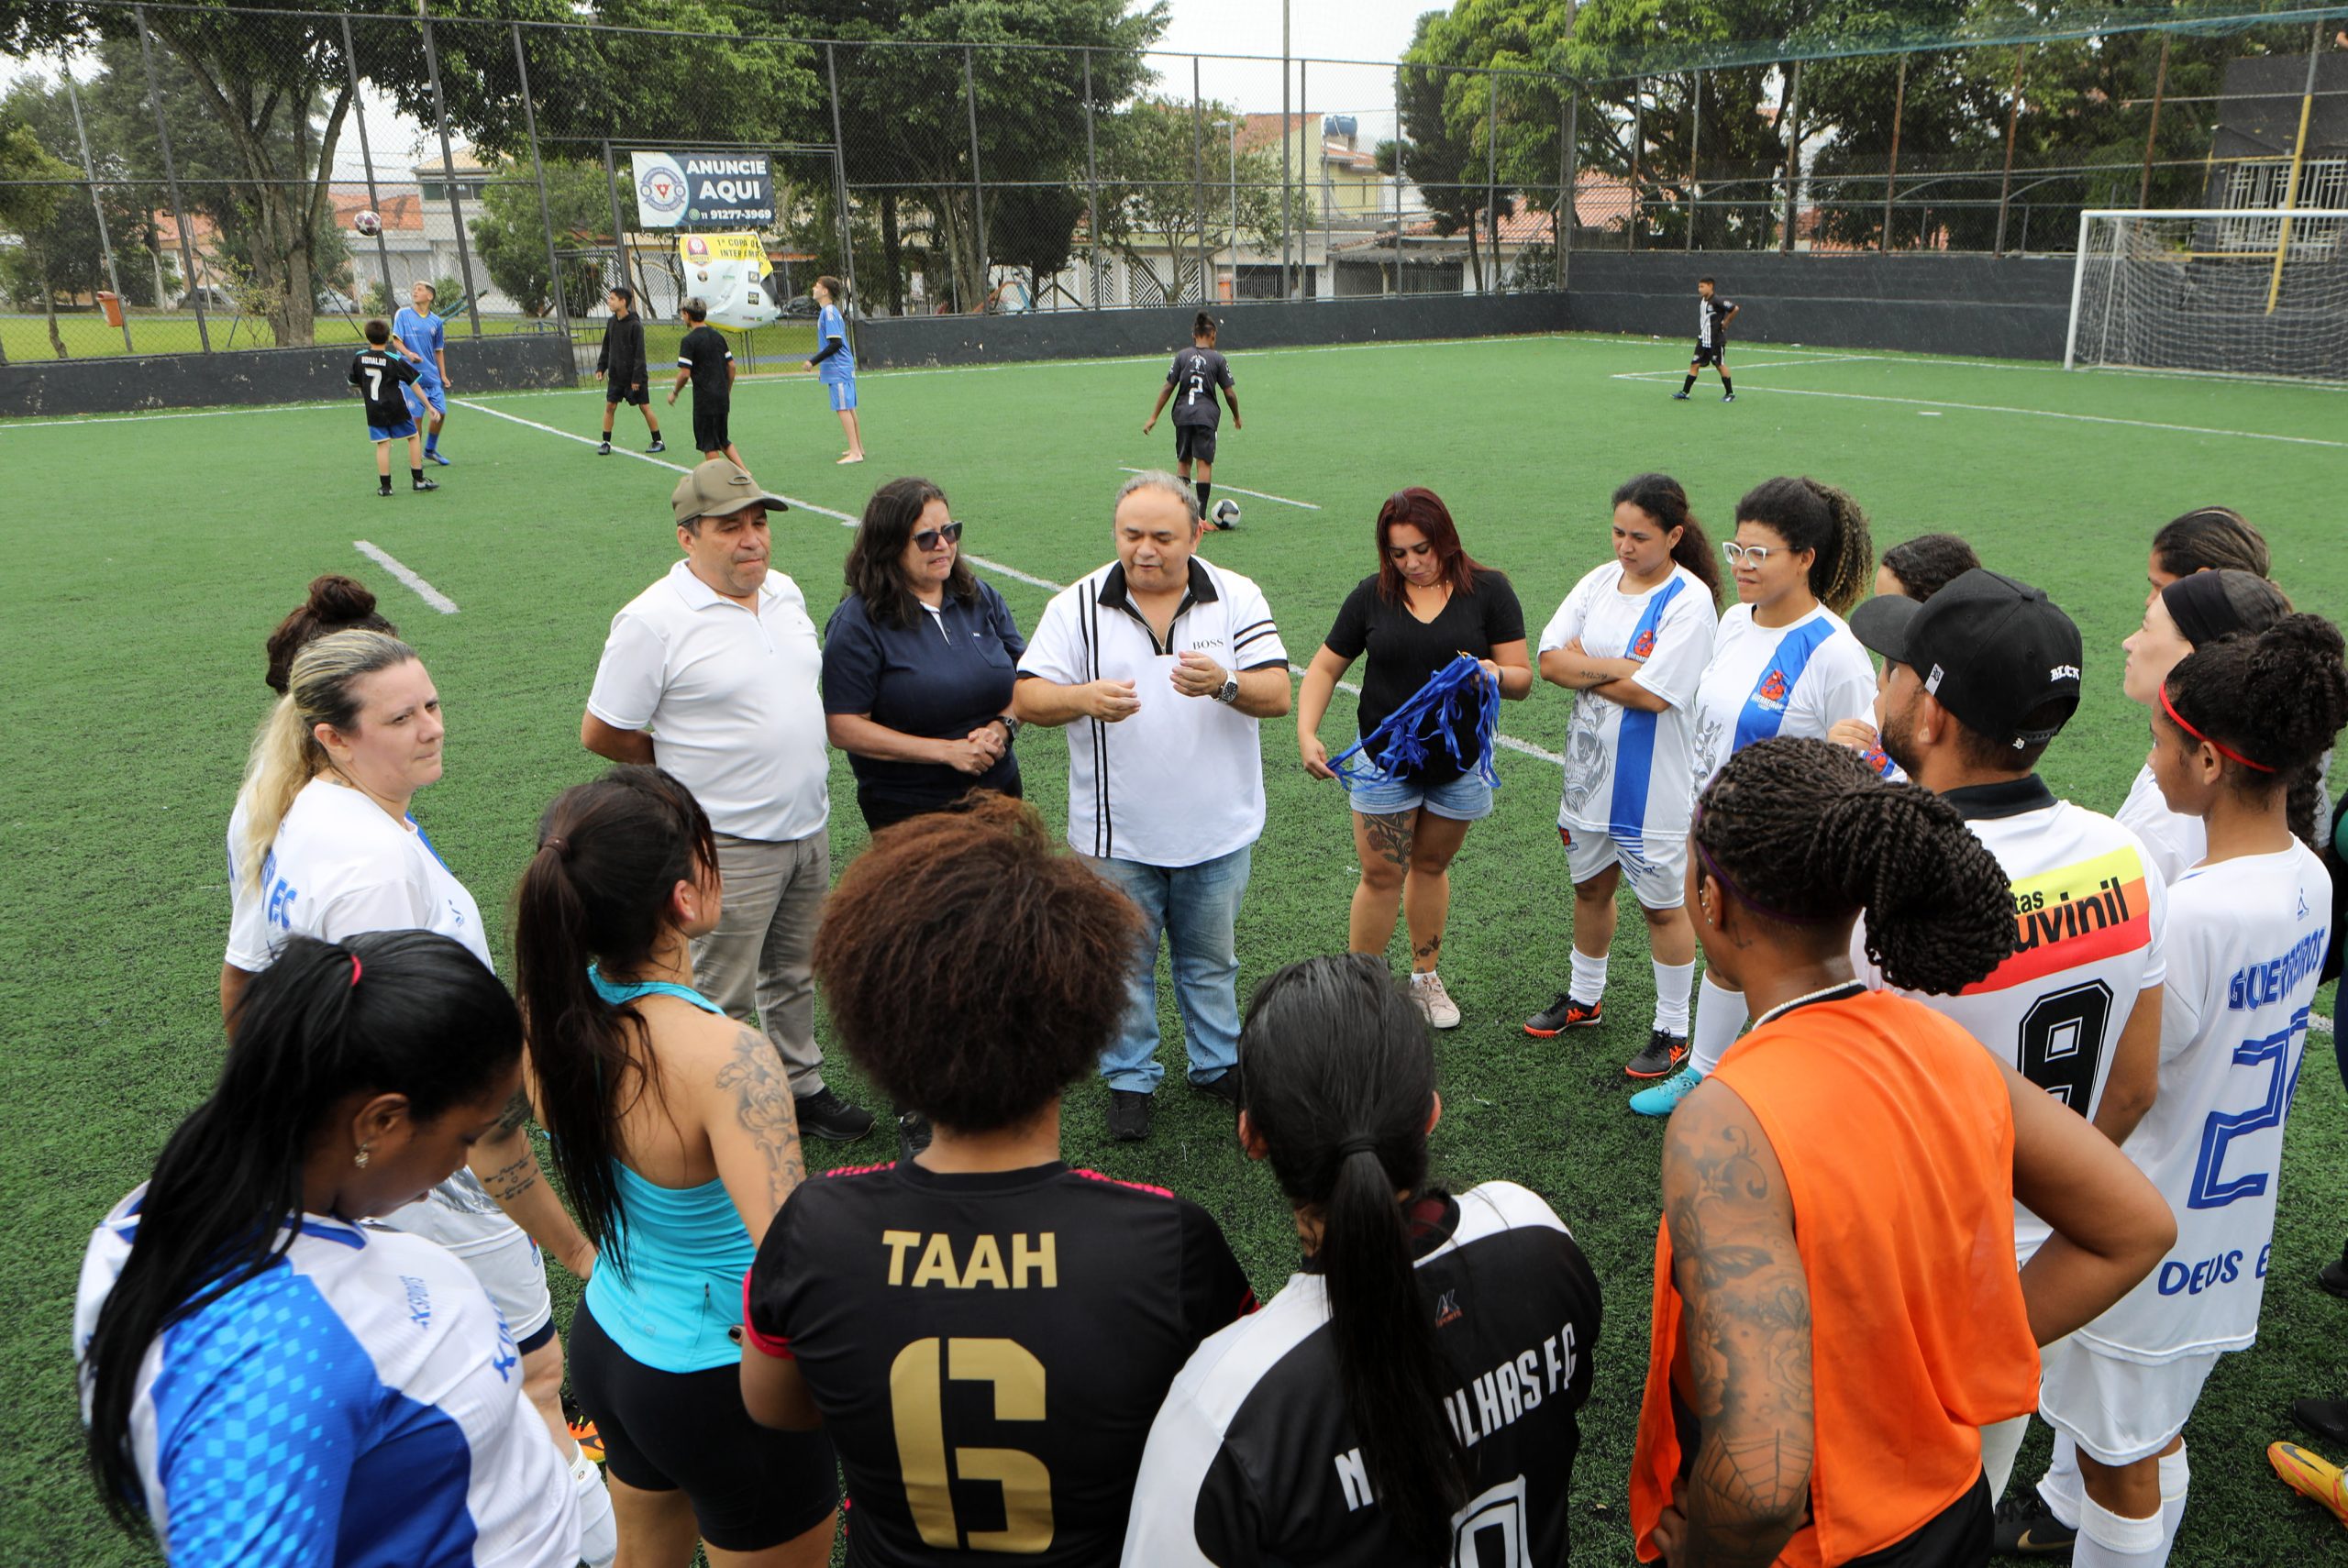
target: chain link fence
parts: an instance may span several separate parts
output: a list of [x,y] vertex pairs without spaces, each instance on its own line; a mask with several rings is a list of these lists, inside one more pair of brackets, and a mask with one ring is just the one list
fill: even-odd
[[452,337],[565,332],[588,367],[611,284],[636,289],[659,360],[690,287],[673,231],[643,224],[633,153],[664,148],[761,157],[771,172],[773,221],[757,227],[782,320],[748,335],[748,369],[811,352],[814,278],[843,278],[857,315],[1008,313],[1560,288],[1576,249],[2069,252],[2089,207],[2348,205],[2348,52],[2329,23],[2230,20],[2071,37],[1952,40],[1797,58],[1723,45],[1688,63],[1638,58],[1574,78],[1543,72],[1413,63],[1172,55],[1139,48],[846,41],[158,3],[32,4],[0,88],[0,350],[12,359],[353,342],[426,283]]

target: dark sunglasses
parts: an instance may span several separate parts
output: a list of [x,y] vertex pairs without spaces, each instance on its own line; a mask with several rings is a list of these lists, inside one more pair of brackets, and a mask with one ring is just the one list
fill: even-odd
[[951,543],[958,542],[963,534],[963,524],[954,521],[950,521],[939,528],[920,530],[912,536],[913,542],[925,553],[936,549],[941,541]]

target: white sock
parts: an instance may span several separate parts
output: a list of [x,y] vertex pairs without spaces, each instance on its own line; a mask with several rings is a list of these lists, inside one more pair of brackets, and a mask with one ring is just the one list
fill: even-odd
[[1690,1030],[1690,998],[1694,978],[1693,960],[1675,966],[1656,962],[1652,964],[1656,997],[1654,1028],[1671,1036],[1686,1038]]
[[2030,1417],[2026,1415],[1994,1423],[1980,1429],[1982,1463],[1993,1503],[2003,1497],[2021,1445],[2027,1431]]
[[1577,948],[1571,951],[1571,977],[1568,993],[1570,999],[1588,1005],[1600,1002],[1605,988],[1608,957],[1603,955],[1594,957],[1587,956]]
[[580,1511],[581,1560],[592,1568],[608,1568],[615,1561],[618,1549],[618,1532],[613,1506],[602,1469],[574,1445],[570,1468]]
[[2190,1469],[2185,1446],[2180,1442],[2177,1452],[2159,1458],[2159,1483],[2162,1500],[2162,1518],[2165,1546],[2173,1542],[2184,1514],[2190,1477]]
[[2047,1474],[2037,1485],[2038,1496],[2053,1517],[2067,1529],[2077,1530],[2084,1495],[2076,1443],[2068,1435],[2059,1430],[2055,1431],[2053,1459]]
[[2160,1568],[2167,1562],[2168,1543],[2159,1514],[2138,1519],[2118,1515],[2104,1508],[2090,1496],[2083,1496],[2079,1531],[2072,1560],[2075,1568]]
[[1708,972],[1698,983],[1699,999],[1694,1010],[1690,1066],[1700,1077],[1709,1077],[1742,1031],[1749,1016],[1743,994],[1714,984]]

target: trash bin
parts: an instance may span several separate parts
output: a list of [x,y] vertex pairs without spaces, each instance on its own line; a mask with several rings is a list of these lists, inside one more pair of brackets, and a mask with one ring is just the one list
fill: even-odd
[[110,327],[119,328],[124,326],[124,315],[119,297],[111,292],[100,291],[94,295]]

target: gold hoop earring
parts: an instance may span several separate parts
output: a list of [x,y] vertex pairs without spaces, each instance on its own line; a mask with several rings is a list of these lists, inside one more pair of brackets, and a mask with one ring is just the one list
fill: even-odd
[[353,1163],[356,1167],[364,1168],[370,1164],[370,1146],[362,1143],[355,1154]]

